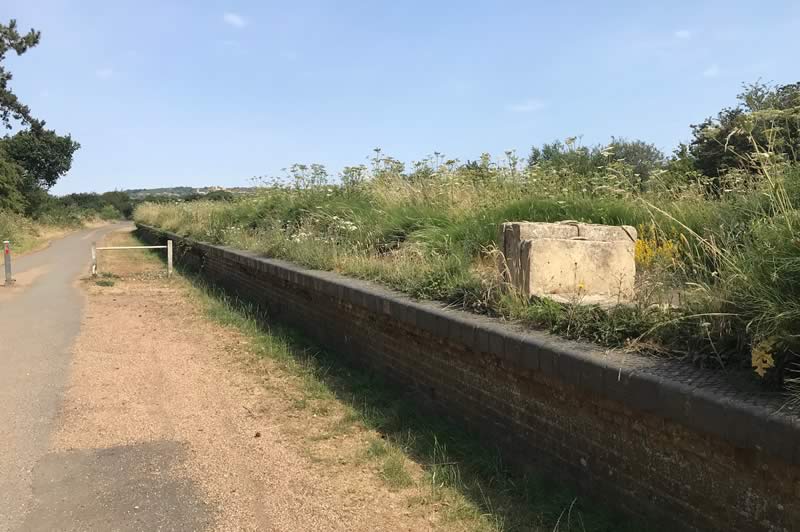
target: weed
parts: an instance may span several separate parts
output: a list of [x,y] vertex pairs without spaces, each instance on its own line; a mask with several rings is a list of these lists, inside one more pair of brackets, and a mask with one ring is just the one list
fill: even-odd
[[98,286],[107,287],[111,287],[115,285],[115,281],[111,279],[99,279],[94,283]]
[[368,456],[375,458],[379,458],[384,456],[388,453],[388,449],[387,445],[385,441],[381,439],[375,439],[370,442],[367,452]]
[[413,480],[406,466],[406,457],[399,451],[393,448],[388,448],[383,460],[381,467],[381,477],[391,489],[400,489],[408,487],[413,484]]

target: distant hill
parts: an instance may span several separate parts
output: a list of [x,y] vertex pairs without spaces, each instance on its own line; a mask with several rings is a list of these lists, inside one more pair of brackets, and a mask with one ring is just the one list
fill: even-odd
[[245,194],[254,192],[256,187],[233,187],[229,188],[214,186],[202,187],[198,188],[182,186],[168,187],[146,189],[134,189],[122,190],[135,200],[142,200],[152,196],[167,197],[172,197],[179,199],[197,195],[204,195],[216,191],[226,191],[235,194]]

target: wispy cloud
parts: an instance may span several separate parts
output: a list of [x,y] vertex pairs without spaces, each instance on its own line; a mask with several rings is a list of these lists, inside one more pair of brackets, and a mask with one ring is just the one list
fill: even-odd
[[678,39],[685,40],[687,40],[691,38],[691,33],[689,30],[683,29],[679,29],[681,30],[676,30],[674,33],[674,37]]
[[707,78],[714,78],[720,75],[721,71],[719,66],[716,64],[712,64],[707,68],[703,71],[702,75]]
[[223,21],[229,25],[236,28],[242,28],[246,26],[248,22],[246,18],[239,14],[232,12],[225,12],[223,16]]
[[515,104],[508,105],[507,110],[512,112],[519,113],[529,113],[538,111],[546,107],[546,103],[539,99],[531,99]]
[[95,70],[95,74],[98,79],[106,80],[111,78],[114,74],[113,69],[109,67],[106,67]]

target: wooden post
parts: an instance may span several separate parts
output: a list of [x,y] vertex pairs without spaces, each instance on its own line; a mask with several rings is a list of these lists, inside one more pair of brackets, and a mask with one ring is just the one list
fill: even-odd
[[167,259],[168,273],[168,277],[171,277],[173,270],[173,241],[168,239],[167,244]]
[[97,276],[97,255],[96,242],[92,242],[91,249],[92,263],[91,268],[91,272],[92,276]]

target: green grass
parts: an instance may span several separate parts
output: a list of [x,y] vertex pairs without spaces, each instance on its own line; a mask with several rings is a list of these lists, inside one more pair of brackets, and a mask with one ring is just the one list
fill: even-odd
[[[380,477],[391,490],[402,490],[418,484],[423,494],[411,503],[441,505],[445,521],[452,521],[476,530],[607,531],[639,530],[638,526],[544,477],[521,473],[503,461],[498,451],[485,446],[463,428],[421,411],[404,393],[373,373],[344,364],[341,357],[320,348],[294,330],[272,324],[252,306],[239,303],[210,288],[197,278],[193,278],[196,297],[200,298],[209,318],[244,333],[255,356],[270,358],[286,371],[299,378],[303,389],[302,398],[295,398],[295,408],[305,409],[326,401],[335,401],[345,406],[345,415],[332,424],[331,434],[344,433],[358,426],[376,431],[381,436],[366,444],[363,455],[377,464]],[[410,461],[422,465],[424,476],[421,486],[409,471]],[[565,516],[568,512],[571,518],[568,524]]]
[[45,234],[49,232],[61,232],[80,228],[86,222],[96,218],[95,213],[91,213],[66,209],[57,209],[41,215],[34,219],[8,210],[0,210],[0,242],[7,240],[11,242],[13,253],[25,253],[42,245],[45,241]]
[[[143,204],[135,211],[136,220],[205,241],[251,250],[313,268],[338,271],[349,276],[376,281],[418,298],[440,300],[454,307],[517,320],[571,339],[590,341],[613,347],[634,346],[643,351],[684,358],[698,365],[715,368],[750,368],[754,361],[751,354],[768,345],[765,383],[782,383],[795,362],[800,334],[800,251],[794,205],[800,198],[800,166],[767,167],[756,186],[710,196],[703,185],[685,184],[668,188],[653,185],[645,193],[628,185],[609,169],[587,176],[533,169],[522,174],[503,167],[493,167],[478,175],[461,167],[430,170],[423,179],[412,174],[374,174],[373,179],[354,187],[321,184],[308,188],[272,187],[233,202],[198,202],[176,205]],[[638,262],[641,283],[633,306],[605,308],[518,297],[506,288],[496,268],[498,226],[504,221],[575,221],[638,226],[645,252],[656,258]]]
[[382,457],[381,472],[381,477],[388,486],[393,489],[401,489],[413,485],[413,479],[407,468],[406,463],[407,458],[401,450],[395,447],[388,447],[386,456]]
[[94,283],[98,286],[107,287],[111,287],[115,285],[115,281],[111,279],[100,279]]
[[0,211],[0,242],[7,240],[11,242],[13,252],[18,253],[22,253],[36,247],[40,241],[41,226],[29,219],[17,214],[6,211]]

